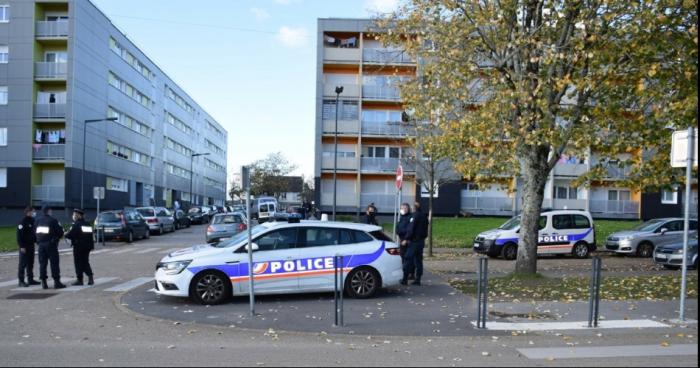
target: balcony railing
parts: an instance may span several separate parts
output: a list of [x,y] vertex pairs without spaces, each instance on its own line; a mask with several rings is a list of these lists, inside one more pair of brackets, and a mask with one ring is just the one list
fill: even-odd
[[[359,121],[355,120],[339,120],[337,126],[338,134],[352,134],[357,135],[359,132]],[[335,120],[323,120],[323,132],[326,133],[331,133],[331,134],[335,132]]]
[[35,161],[42,161],[65,160],[65,144],[42,144],[41,146],[37,145],[37,148],[34,149],[33,157]]
[[629,175],[631,173],[631,169],[632,168],[628,167],[609,166],[608,168],[607,166],[607,173],[606,177],[608,178],[617,179],[626,179]]
[[513,198],[505,197],[477,196],[467,196],[461,196],[461,209],[466,210],[479,210],[493,212],[500,212],[509,213],[513,211]]
[[[345,98],[359,97],[359,93],[360,89],[358,84],[337,84],[343,86],[343,91],[340,97]],[[335,89],[337,85],[332,83],[325,83],[324,86],[324,96],[329,97],[336,97]]]
[[563,199],[555,198],[552,199],[553,203],[553,209],[569,209],[573,210],[575,209],[586,210],[588,199]]
[[63,37],[67,37],[69,32],[69,22],[66,20],[59,21],[38,21],[36,24],[36,37],[58,38]]
[[393,136],[405,136],[409,135],[409,130],[403,123],[399,122],[380,122],[362,121],[362,134],[365,135]]
[[[374,203],[380,213],[389,213],[393,212],[397,198],[397,194],[373,194],[370,193],[366,194],[360,194],[360,205],[362,209],[366,208],[369,204]],[[401,203],[413,203],[415,199],[415,196],[410,194],[405,188],[402,194]]]
[[554,174],[558,176],[577,177],[584,174],[589,170],[586,164],[558,163],[554,168]]
[[[338,157],[337,164],[337,169],[345,171],[350,170],[357,170],[357,159],[354,157]],[[324,156],[322,160],[322,169],[327,170],[332,170],[334,167],[334,159],[332,155],[330,156]]]
[[612,215],[616,214],[629,215],[637,215],[639,212],[639,202],[635,201],[627,200],[618,201],[600,200],[590,200],[590,212],[596,214],[608,214]]
[[367,85],[363,85],[362,92],[364,100],[365,99],[381,100],[396,101],[400,100],[400,91],[399,87],[393,86]]
[[48,186],[40,185],[38,186],[32,186],[32,197],[34,201],[38,201],[52,203],[65,203],[65,186]]
[[411,163],[401,162],[402,160],[395,158],[386,158],[366,157],[361,158],[361,170],[369,172],[389,172],[393,173],[396,172],[398,165],[402,164],[404,172],[415,171],[415,165]]
[[65,119],[66,115],[66,103],[50,103],[48,104],[35,104],[34,117],[37,119]]
[[361,56],[361,50],[358,48],[346,48],[328,47],[324,47],[324,61],[333,61],[343,63],[350,63],[359,64]]
[[[357,207],[357,193],[351,193],[338,191],[336,195],[336,206],[346,206]],[[321,193],[321,202],[323,206],[333,206],[333,193],[332,192],[328,193]]]
[[368,49],[363,49],[363,61],[367,63],[396,64],[414,64],[415,60],[410,57],[406,52],[402,50],[380,49]]
[[63,62],[58,63],[56,62],[36,62],[35,65],[35,78],[42,79],[57,79],[59,80],[67,78],[67,69],[68,71],[67,63]]

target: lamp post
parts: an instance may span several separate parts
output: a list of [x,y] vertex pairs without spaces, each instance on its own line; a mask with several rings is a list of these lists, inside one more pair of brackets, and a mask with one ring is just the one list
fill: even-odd
[[86,152],[86,132],[88,124],[106,121],[118,121],[118,117],[109,117],[111,118],[95,119],[89,119],[84,121],[83,138],[83,149],[82,164],[81,177],[80,204],[80,208],[84,210],[84,176],[85,172]]
[[340,94],[343,92],[344,88],[343,86],[336,86],[335,91],[336,95],[335,114],[334,144],[334,158],[333,181],[333,198],[332,215],[333,221],[336,221],[336,213],[337,191],[337,163],[338,141],[338,121],[339,99]]
[[191,160],[190,181],[190,191],[189,196],[190,194],[190,207],[194,204],[193,185],[193,175],[194,177],[193,168],[193,161],[195,157],[202,156],[206,156],[211,154],[209,153],[194,153],[192,154],[191,155]]

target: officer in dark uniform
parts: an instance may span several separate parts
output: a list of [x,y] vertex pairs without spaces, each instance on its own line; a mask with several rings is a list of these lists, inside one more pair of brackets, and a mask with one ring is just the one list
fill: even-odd
[[47,266],[49,262],[51,266],[51,273],[54,280],[54,288],[61,289],[66,287],[60,280],[60,272],[58,246],[60,240],[63,236],[63,229],[59,222],[51,216],[51,208],[47,205],[43,205],[42,210],[43,216],[37,219],[36,224],[36,234],[39,247],[40,279],[41,278],[42,289],[48,289],[47,278]]
[[[406,237],[409,227],[410,223],[411,224],[410,220],[412,216],[409,203],[403,203],[400,208],[400,214],[396,229],[396,234],[398,237],[400,248],[400,255],[402,260],[402,264],[405,265],[406,261],[407,244],[408,244]],[[414,279],[414,272],[410,271],[408,279],[410,280]]]
[[421,285],[421,279],[423,272],[423,252],[425,244],[425,238],[427,238],[429,224],[427,215],[422,212],[420,202],[414,202],[414,211],[410,219],[410,223],[405,238],[404,242],[406,242],[407,248],[405,256],[407,261],[404,264],[404,274],[400,284],[407,285],[409,274],[415,269],[415,279],[411,285]]
[[64,236],[71,241],[73,248],[74,261],[76,276],[77,280],[71,285],[76,286],[83,286],[83,274],[88,275],[88,285],[94,285],[93,273],[89,261],[89,254],[94,248],[93,230],[91,225],[84,219],[84,212],[79,209],[74,209],[73,214],[73,223],[70,229]]
[[[34,278],[33,271],[36,239],[35,228],[35,220],[33,216],[33,210],[31,207],[27,207],[24,211],[24,216],[17,228],[17,242],[19,249],[19,268],[18,273],[19,287],[26,287],[39,284]],[[25,273],[26,271],[26,281],[25,283]]]

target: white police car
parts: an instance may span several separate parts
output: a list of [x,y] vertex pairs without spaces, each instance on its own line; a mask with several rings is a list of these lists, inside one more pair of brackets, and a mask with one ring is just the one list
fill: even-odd
[[[397,245],[383,233],[381,227],[370,225],[321,221],[297,221],[293,222],[268,222],[252,228],[254,288],[256,294],[274,294],[333,291],[334,287],[334,255],[344,255],[343,268],[346,278],[344,288],[347,295],[357,298],[370,298],[381,288],[398,285],[402,275],[402,264]],[[232,238],[213,244],[204,244],[174,252],[165,257],[157,264],[155,276],[157,294],[191,298],[203,304],[220,304],[233,295],[246,295],[249,291],[248,273],[247,232],[243,231]]]
[[[572,254],[578,258],[587,258],[590,252],[596,250],[595,230],[592,217],[589,212],[580,210],[546,210],[541,213],[539,224],[538,254]],[[486,254],[491,257],[501,256],[505,259],[512,260],[516,259],[520,228],[521,216],[515,216],[498,228],[481,233],[475,238],[473,248],[475,252]]]

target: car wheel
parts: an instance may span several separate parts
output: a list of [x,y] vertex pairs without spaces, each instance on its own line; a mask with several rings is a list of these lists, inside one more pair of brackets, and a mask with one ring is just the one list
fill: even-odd
[[192,282],[190,290],[190,296],[196,301],[201,304],[208,305],[215,305],[223,303],[228,300],[232,293],[232,288],[230,280],[221,273],[213,271],[205,271],[195,276]]
[[678,266],[668,265],[664,264],[663,267],[668,270],[678,270],[681,268]]
[[174,225],[174,230],[179,230],[180,228],[180,226],[178,222],[175,222]]
[[639,244],[637,248],[637,254],[639,257],[646,258],[652,257],[654,251],[654,247],[652,243],[648,242],[642,242],[644,243]]
[[150,231],[147,229],[144,234],[143,239],[150,239]]
[[365,299],[373,297],[381,286],[381,282],[379,274],[375,270],[368,268],[360,268],[354,270],[347,276],[345,284],[345,291],[350,297],[358,299]]
[[573,250],[573,254],[576,258],[580,259],[584,259],[588,257],[590,250],[587,243],[583,242],[579,242],[574,245]]
[[132,243],[134,240],[134,235],[132,230],[129,230],[129,231],[126,238],[126,242],[128,243]]
[[164,234],[164,230],[163,225],[160,225],[159,230],[159,235],[163,235]]
[[509,260],[515,260],[517,257],[517,247],[515,244],[511,243],[506,243],[501,251],[501,255],[504,259]]

